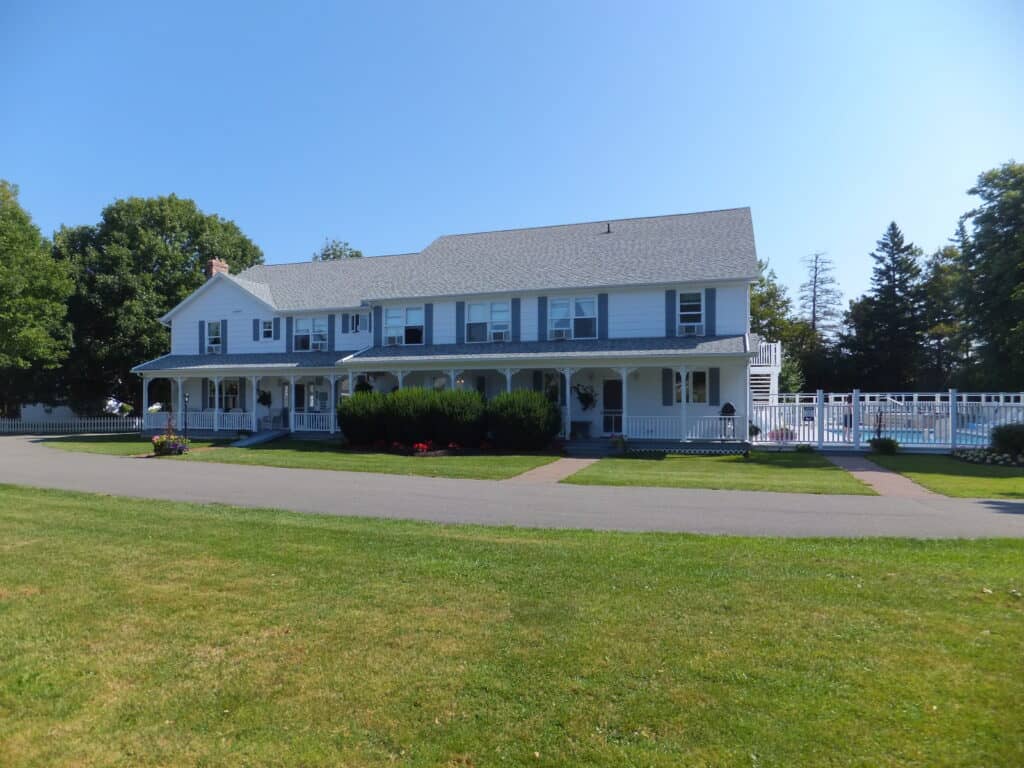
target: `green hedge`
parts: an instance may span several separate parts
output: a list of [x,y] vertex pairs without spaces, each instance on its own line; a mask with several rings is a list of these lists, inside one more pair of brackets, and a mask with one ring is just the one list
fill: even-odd
[[1016,455],[1024,454],[1024,424],[1018,423],[999,426],[992,429],[991,434],[992,448],[998,453]]
[[406,446],[432,442],[440,449],[454,443],[468,449],[476,449],[490,432],[496,447],[512,450],[540,450],[548,447],[560,430],[561,420],[558,408],[540,393],[521,391],[499,395],[485,405],[483,398],[475,391],[406,388],[390,393],[358,392],[343,400],[338,410],[340,428],[348,441],[355,445],[371,445],[384,442],[389,446],[396,443]]

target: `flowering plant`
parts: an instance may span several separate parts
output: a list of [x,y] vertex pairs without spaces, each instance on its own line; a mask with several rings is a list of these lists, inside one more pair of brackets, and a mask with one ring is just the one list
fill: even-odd
[[162,404],[158,402],[151,405],[147,408],[147,413],[153,414],[158,413],[162,411]]
[[190,440],[175,434],[165,433],[152,437],[153,451],[156,456],[176,455],[181,455],[189,452]]

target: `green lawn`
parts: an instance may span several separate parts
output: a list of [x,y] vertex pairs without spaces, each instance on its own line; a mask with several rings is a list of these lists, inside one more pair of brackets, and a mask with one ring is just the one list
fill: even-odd
[[1024,764],[1023,696],[1024,610],[1021,541],[798,540],[504,529],[312,516],[0,486],[0,766],[125,765],[681,766],[928,766]]
[[748,459],[741,456],[670,456],[647,458],[613,458],[603,459],[569,477],[562,482],[587,485],[648,486],[827,494],[849,494],[874,495],[874,491],[818,454],[798,452],[768,452],[754,451]]
[[[71,451],[128,456],[152,453],[152,444],[149,438],[142,437],[138,434],[112,434],[108,435],[77,435],[41,438],[40,442],[47,446]],[[203,448],[219,444],[219,442],[194,440],[191,445],[196,448]]]
[[176,460],[191,461],[205,461],[296,468],[337,470],[445,477],[450,478],[505,479],[554,461],[557,457],[549,455],[511,455],[495,454],[431,457],[406,456],[383,453],[341,451],[335,444],[319,441],[306,441],[285,439],[249,448],[224,448],[194,453]]
[[872,454],[867,458],[881,466],[903,474],[919,484],[935,492],[952,497],[977,498],[1024,499],[1024,469],[1009,467],[974,464],[962,461],[946,455],[916,455],[902,454],[891,456]]

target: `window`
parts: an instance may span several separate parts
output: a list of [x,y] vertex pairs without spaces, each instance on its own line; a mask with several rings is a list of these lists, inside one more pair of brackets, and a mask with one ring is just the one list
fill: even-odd
[[206,324],[206,354],[219,354],[222,349],[222,330],[220,321],[208,321]]
[[549,339],[592,339],[597,337],[597,301],[595,297],[579,297],[577,298],[553,298],[549,304]]
[[679,292],[679,336],[704,336],[703,311],[703,292]]
[[293,347],[294,351],[326,351],[328,335],[327,326],[327,317],[298,317],[294,319]]
[[424,307],[407,307],[405,308],[386,308],[384,318],[384,345],[415,345],[424,343]]
[[467,342],[508,341],[511,337],[510,308],[508,302],[485,302],[483,303],[470,303],[468,306],[465,337]]
[[[687,402],[693,404],[705,404],[708,402],[707,395],[707,377],[708,375],[706,370],[689,370],[687,373]],[[682,398],[681,389],[681,379],[679,371],[675,372],[675,402],[680,403]]]
[[370,315],[366,314],[353,314],[350,318],[350,333],[358,333],[371,330]]
[[264,320],[261,324],[261,335],[262,339],[267,340],[273,339],[273,320]]
[[223,411],[230,411],[239,408],[239,384],[237,379],[225,379],[221,381],[219,389],[220,399],[219,407],[217,404],[216,397],[217,390],[216,383],[212,380],[207,380],[207,395],[206,400],[208,409],[211,410],[218,408]]

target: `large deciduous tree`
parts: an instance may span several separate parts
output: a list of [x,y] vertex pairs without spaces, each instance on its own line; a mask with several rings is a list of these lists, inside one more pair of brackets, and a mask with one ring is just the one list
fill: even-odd
[[0,179],[0,415],[14,411],[20,403],[39,398],[37,375],[42,371],[55,369],[67,355],[70,342],[70,328],[67,321],[67,299],[73,288],[66,265],[54,260],[49,243],[19,203],[17,186]]
[[990,388],[1020,389],[1024,378],[1024,164],[1011,161],[979,176],[977,184],[968,191],[980,199],[980,204],[963,217],[966,230],[963,240],[964,298],[970,330],[979,360],[978,383]]
[[964,365],[968,349],[963,318],[965,314],[961,299],[963,276],[961,253],[955,245],[949,245],[936,251],[925,262],[921,287],[923,298],[923,348],[918,383],[922,389],[937,390],[964,383]]
[[312,261],[324,261],[339,260],[349,258],[359,258],[363,256],[361,251],[350,246],[349,242],[336,239],[326,239],[324,243],[313,255]]
[[135,364],[168,353],[168,332],[158,319],[204,283],[206,261],[221,258],[235,272],[263,262],[262,251],[231,221],[202,212],[192,200],[170,197],[119,199],[104,209],[99,224],[60,229],[55,236],[55,254],[70,265],[77,285],[68,307],[74,327],[74,347],[69,359],[65,384],[71,406],[84,411],[97,410],[109,395],[136,403],[140,392],[137,379],[129,371]]

